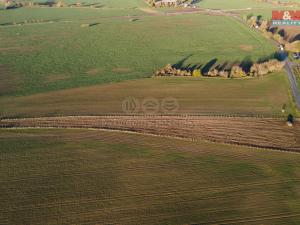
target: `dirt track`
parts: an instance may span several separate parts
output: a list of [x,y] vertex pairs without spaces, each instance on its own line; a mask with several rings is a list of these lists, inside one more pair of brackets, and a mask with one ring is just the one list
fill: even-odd
[[285,121],[280,119],[264,118],[222,117],[200,116],[108,116],[83,116],[81,117],[58,117],[18,119],[9,119],[1,120],[0,127],[13,128],[28,128],[32,127],[41,128],[88,128],[105,129],[127,131],[184,138],[199,139],[222,143],[242,145],[254,147],[292,151],[300,151],[300,125],[298,120],[293,127],[288,127]]

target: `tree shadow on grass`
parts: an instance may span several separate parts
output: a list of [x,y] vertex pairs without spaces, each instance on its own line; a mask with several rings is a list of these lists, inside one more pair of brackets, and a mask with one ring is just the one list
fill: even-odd
[[215,58],[211,60],[205,65],[204,66],[201,70],[202,74],[207,74],[214,66],[217,62],[218,60],[219,59]]
[[88,26],[91,27],[96,26],[100,24],[99,22],[95,23],[92,23]]
[[192,4],[196,4],[201,2],[202,1],[204,0],[192,0],[191,3]]
[[202,64],[187,64],[186,66],[185,62],[193,55],[191,54],[187,56],[171,66],[174,67],[176,69],[191,71],[193,71],[197,69],[200,69],[202,66]]
[[249,73],[251,68],[252,67],[254,63],[252,59],[251,60],[251,56],[246,56],[248,57],[245,57],[239,65],[246,73]]
[[296,41],[300,41],[300,34],[298,34],[293,38],[292,42]]
[[175,67],[174,68],[178,69],[182,69],[183,68],[185,63],[192,55],[193,54],[191,54],[187,56],[171,66]]
[[257,62],[259,63],[263,63],[273,59],[276,59],[280,61],[284,61],[286,59],[285,54],[286,56],[285,52],[275,52],[267,56],[259,58]]

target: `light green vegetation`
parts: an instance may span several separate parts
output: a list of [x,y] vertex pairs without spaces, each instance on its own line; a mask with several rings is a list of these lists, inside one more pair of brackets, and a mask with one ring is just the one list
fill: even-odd
[[[279,5],[275,5],[268,3],[264,3],[263,1],[249,0],[226,0],[228,1],[220,0],[201,0],[198,4],[198,6],[202,8],[221,9],[247,9],[251,8],[251,10],[264,9],[272,10],[274,8],[281,8],[283,7]],[[284,0],[279,2],[295,2],[300,3],[300,1],[298,0]]]
[[[37,20],[40,20],[46,22],[59,22],[70,21],[78,23],[81,21],[91,21],[103,18],[111,17],[140,15],[144,13],[140,10],[132,8],[127,8],[123,9],[117,8],[112,9],[102,8],[90,9],[92,8],[53,8],[45,7],[43,8],[21,8],[13,10],[9,10],[1,11],[0,16],[0,25],[7,25],[14,23],[27,23],[28,26]],[[28,29],[28,33],[32,31],[27,27],[18,29]],[[48,25],[43,25],[46,30]],[[4,26],[0,26],[1,29]],[[59,29],[59,25],[57,28]]]
[[169,225],[206,223],[211,224],[232,224],[236,223],[253,224],[298,224],[300,209],[300,155],[280,152],[265,151],[201,142],[194,142],[131,134],[124,134],[112,132],[73,130],[0,130],[0,192],[1,224],[120,224]]
[[49,116],[72,115],[91,115],[114,114],[123,114],[122,107],[122,101],[127,97],[135,97],[141,102],[146,98],[150,97],[158,99],[160,101],[167,97],[173,97],[177,99],[179,103],[179,109],[177,113],[187,114],[224,114],[228,115],[237,114],[247,115],[284,116],[281,111],[283,105],[287,104],[287,113],[293,113],[294,109],[291,104],[287,89],[289,84],[285,73],[278,73],[262,78],[244,79],[192,78],[152,78],[105,85],[71,89],[21,97],[1,97],[0,104],[5,107],[0,108],[0,115],[3,117],[26,117]]
[[221,0],[203,0],[198,3],[198,6],[203,8],[220,9],[242,9],[253,8],[251,9],[260,8],[265,8],[270,7],[270,4],[264,3],[258,3],[253,0],[225,0],[227,1]]
[[[191,15],[168,17],[163,16],[142,18],[132,23],[127,17],[104,19],[100,16],[94,19],[90,19],[93,15],[82,21],[74,20],[54,23],[34,24],[19,26],[8,26],[0,28],[0,63],[9,67],[7,73],[1,75],[9,84],[11,79],[19,81],[17,89],[6,88],[1,90],[1,94],[19,94],[26,95],[34,93],[77,87],[151,76],[154,71],[168,63],[176,63],[187,57],[183,65],[204,65],[213,59],[218,59],[218,63],[240,61],[247,58],[254,61],[262,57],[268,56],[274,52],[275,48],[270,42],[233,19],[228,17],[200,15]],[[14,71],[18,79],[13,76],[9,76],[9,71]],[[96,24],[90,27],[81,27],[81,24]],[[51,9],[41,9],[49,11],[49,17]]]

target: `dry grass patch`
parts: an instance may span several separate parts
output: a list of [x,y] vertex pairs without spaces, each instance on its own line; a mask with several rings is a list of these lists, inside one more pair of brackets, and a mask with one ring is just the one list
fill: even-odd
[[103,69],[99,68],[91,68],[93,69],[89,69],[86,73],[88,75],[98,75],[103,73]]
[[122,107],[122,103],[125,98],[132,96],[141,101],[146,98],[151,97],[158,99],[160,101],[167,97],[173,97],[177,99],[180,106],[178,110],[178,114],[218,114],[275,115],[282,115],[281,109],[283,104],[287,104],[287,110],[289,113],[290,101],[287,90],[288,82],[285,74],[276,74],[259,79],[229,80],[202,78],[197,79],[189,78],[153,78],[122,82],[118,83],[71,89],[27,96],[13,97],[4,97],[0,98],[0,105],[6,106],[0,109],[0,114],[10,116],[22,116],[30,117],[56,115],[92,115],[115,114],[123,114]]
[[157,15],[158,14],[162,14],[156,10],[149,8],[139,8],[140,11],[141,9],[141,11],[149,14],[153,14]]
[[67,74],[51,74],[53,75],[49,75],[47,78],[47,82],[55,82],[65,80],[69,78],[71,76]]
[[37,50],[37,47],[29,46],[31,47],[27,46],[18,46],[14,47],[6,47],[0,48],[0,54],[15,53],[20,53],[24,54],[27,53],[31,53]]
[[242,51],[244,51],[249,52],[254,50],[254,47],[251,45],[241,45],[239,46]]

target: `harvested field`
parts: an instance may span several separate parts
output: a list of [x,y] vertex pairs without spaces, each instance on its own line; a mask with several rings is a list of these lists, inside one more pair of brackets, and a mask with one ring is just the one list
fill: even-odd
[[[6,106],[0,109],[0,117],[18,118],[29,117],[70,116],[113,115],[125,115],[121,105],[125,98],[130,97],[135,97],[141,102],[145,99],[150,97],[155,98],[161,102],[164,98],[171,97],[176,98],[179,104],[177,114],[216,115],[244,115],[251,116],[262,115],[266,117],[282,116],[287,117],[280,111],[285,103],[287,113],[293,113],[293,108],[288,93],[288,81],[286,75],[280,72],[260,79],[230,79],[188,78],[181,77],[169,78],[169,77],[145,79],[102,85],[65,90],[27,96],[6,96],[0,97],[0,105]],[[100,76],[105,75],[104,71]],[[159,113],[163,114],[165,112],[161,111]]]
[[242,147],[208,143],[199,141],[177,140],[172,138],[154,137],[142,135],[90,130],[38,129],[6,130],[0,129],[0,216],[0,224],[18,225],[23,224],[37,225],[60,224],[109,224],[132,225],[225,224],[269,225],[280,224],[288,225],[297,224],[300,218],[299,212],[300,204],[300,155],[273,151],[264,151]]
[[294,127],[288,127],[286,121],[279,119],[236,117],[231,117],[184,116],[85,116],[81,117],[59,117],[16,119],[5,119],[0,122],[0,127],[20,127],[27,128],[31,127],[40,128],[47,128],[51,127],[58,128],[85,128],[108,129],[126,131],[132,131],[136,132],[175,137],[206,140],[215,142],[242,145],[254,147],[292,151],[300,151],[300,127],[299,122],[295,123]]

